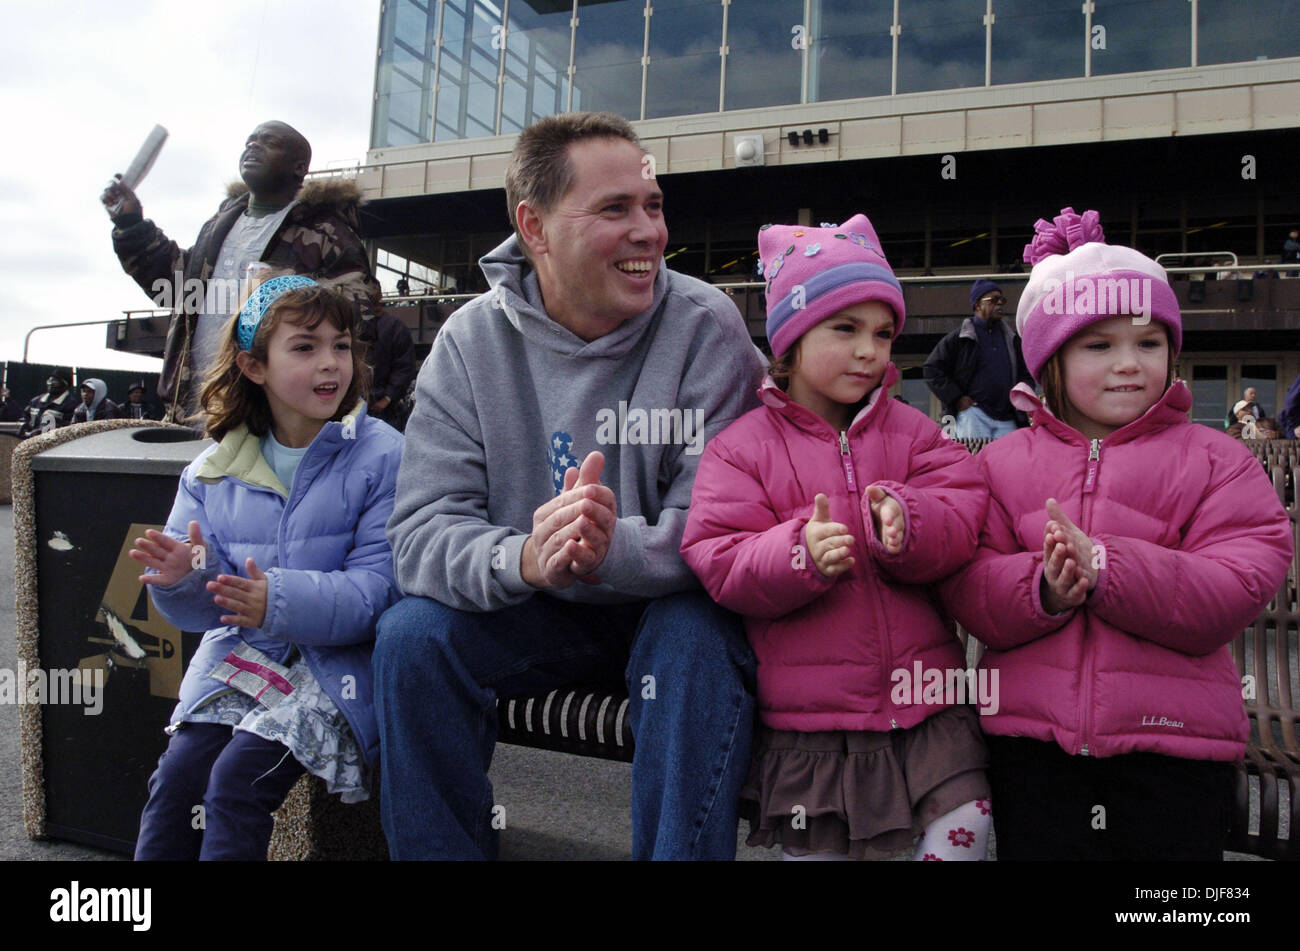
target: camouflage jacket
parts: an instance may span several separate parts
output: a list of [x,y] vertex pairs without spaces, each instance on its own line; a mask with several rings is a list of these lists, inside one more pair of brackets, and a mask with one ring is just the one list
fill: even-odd
[[[373,337],[373,321],[381,291],[371,272],[368,255],[359,233],[360,190],[353,180],[325,179],[305,182],[296,196],[297,201],[267,244],[261,260],[276,268],[304,274],[341,290],[354,301],[362,319],[362,338]],[[217,213],[204,224],[193,247],[184,251],[149,219],[113,231],[113,245],[124,270],[155,300],[158,280],[174,283],[179,272],[182,283],[197,279],[206,287],[222,245],[234,224],[247,207],[249,194],[243,183],[233,183]],[[191,348],[201,300],[198,294],[182,293],[184,287],[175,287],[167,298],[175,303],[164,351],[164,362],[157,393],[167,407],[167,419],[179,420],[188,403],[192,364]]]

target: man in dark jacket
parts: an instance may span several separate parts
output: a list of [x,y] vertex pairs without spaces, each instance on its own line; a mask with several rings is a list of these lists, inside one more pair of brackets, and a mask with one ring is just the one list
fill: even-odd
[[404,323],[388,309],[381,309],[377,315],[375,339],[368,356],[372,374],[368,411],[401,431],[405,428],[406,420],[410,413],[411,405],[408,395],[417,372],[414,343],[410,331]]
[[1002,319],[1006,299],[998,284],[981,278],[972,287],[970,299],[974,314],[942,339],[926,360],[923,371],[926,382],[942,403],[945,416],[956,422],[955,438],[996,438],[1028,424],[1027,416],[1013,408],[1009,400],[1010,389],[1018,382],[1034,383],[1024,361],[1019,340],[1012,326]]
[[7,386],[0,393],[0,422],[14,422],[21,421],[23,414],[22,409],[12,397]]
[[122,418],[135,419],[160,420],[163,418],[163,408],[154,400],[149,398],[143,379],[132,383],[129,388],[127,402],[119,407]]
[[72,421],[76,423],[122,418],[118,405],[107,397],[107,385],[99,378],[88,378],[80,385],[81,405],[74,410]]
[[29,400],[20,434],[24,438],[46,432],[71,424],[74,411],[81,401],[71,390],[72,374],[68,371],[56,368],[47,380],[47,391]]
[[154,299],[156,306],[172,308],[174,315],[167,337],[158,394],[167,407],[167,418],[177,422],[196,410],[201,381],[218,351],[220,326],[239,308],[239,289],[249,263],[264,262],[272,268],[308,276],[344,292],[352,300],[364,321],[362,336],[368,339],[380,288],[371,273],[367,253],[358,232],[360,191],[351,180],[326,179],[303,184],[312,155],[306,138],[285,123],[273,121],[261,124],[249,135],[240,163],[242,185],[232,186],[229,197],[202,228],[195,245],[186,252],[143,215],[141,205],[132,190],[117,180],[100,197],[114,223],[113,244],[124,270]]
[[[1281,263],[1300,262],[1300,230],[1292,229],[1284,242],[1281,258]],[[1286,272],[1288,277],[1296,277],[1300,272],[1293,271]]]

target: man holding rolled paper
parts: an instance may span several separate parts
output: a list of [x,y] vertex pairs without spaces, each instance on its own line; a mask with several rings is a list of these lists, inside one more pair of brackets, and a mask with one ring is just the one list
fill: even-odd
[[180,423],[197,413],[202,380],[216,352],[222,324],[239,309],[240,284],[250,264],[263,263],[275,269],[303,274],[343,291],[359,310],[368,330],[380,296],[359,231],[360,191],[352,180],[329,179],[304,183],[311,157],[311,146],[301,134],[283,122],[269,120],[249,134],[239,163],[242,182],[229,185],[227,199],[203,226],[193,247],[184,251],[144,214],[134,191],[160,145],[156,131],[126,175],[118,175],[100,197],[114,223],[113,244],[123,268],[159,306],[170,307],[174,314],[167,337],[158,395],[167,407],[167,419]]

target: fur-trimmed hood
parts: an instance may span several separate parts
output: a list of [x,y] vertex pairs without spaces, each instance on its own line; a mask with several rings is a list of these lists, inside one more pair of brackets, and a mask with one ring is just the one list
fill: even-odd
[[[305,180],[294,198],[300,203],[312,206],[332,206],[341,211],[350,206],[358,208],[363,202],[362,192],[355,179],[338,177],[321,177]],[[226,187],[227,200],[241,198],[249,192],[248,186],[242,181],[237,180],[229,183]]]

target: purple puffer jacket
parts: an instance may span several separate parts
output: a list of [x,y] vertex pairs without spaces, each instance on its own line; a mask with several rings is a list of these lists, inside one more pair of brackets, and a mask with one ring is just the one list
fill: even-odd
[[[999,711],[980,720],[987,733],[1052,741],[1069,753],[1102,757],[1145,751],[1192,759],[1231,761],[1241,758],[1248,733],[1240,680],[1228,646],[1278,590],[1293,556],[1292,528],[1269,479],[1251,451],[1223,433],[1187,420],[1192,396],[1178,381],[1143,416],[1101,440],[1091,441],[1050,413],[1023,385],[1012,391],[1012,402],[1034,415],[1034,426],[997,440],[975,457],[993,498],[975,559],[940,587],[945,604],[962,625],[989,647],[981,665],[999,672]],[[1093,541],[1100,579],[1084,604],[1060,615],[1045,614],[1040,598],[1046,504],[1050,496]]]
[[[968,450],[946,438],[927,416],[885,395],[898,373],[891,363],[879,388],[843,435],[766,379],[758,394],[765,405],[747,413],[708,443],[697,472],[681,552],[716,602],[742,615],[758,662],[758,700],[763,722],[773,729],[803,731],[908,729],[949,704],[899,689],[899,672],[962,670],[965,658],[951,621],[942,616],[930,585],[970,559],[986,513],[987,493]],[[828,495],[831,519],[846,524],[854,538],[854,567],[834,580],[823,577],[807,553],[804,530],[819,492]],[[875,535],[862,490],[875,483],[901,503],[907,520],[904,547],[898,555],[888,555]]]

